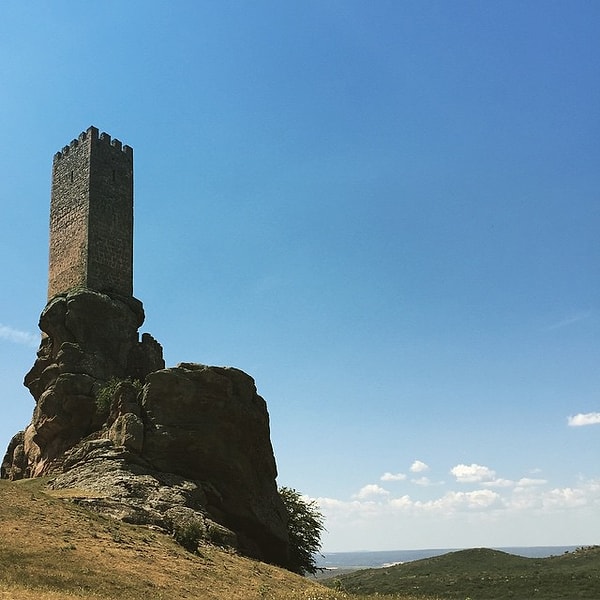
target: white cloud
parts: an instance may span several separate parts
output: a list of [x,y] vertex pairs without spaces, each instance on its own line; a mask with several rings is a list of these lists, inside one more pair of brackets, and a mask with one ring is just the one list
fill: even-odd
[[577,426],[582,426],[600,424],[600,412],[593,412],[589,413],[580,413],[573,416],[568,416],[568,425],[576,427]]
[[383,481],[400,481],[405,480],[407,476],[405,474],[401,473],[394,474],[390,472],[386,472],[381,476],[380,480]]
[[429,470],[429,466],[425,463],[419,460],[415,460],[411,466],[410,471],[414,473],[418,473],[423,472]]
[[37,347],[40,340],[40,336],[35,334],[18,330],[6,325],[0,324],[0,339],[4,339],[11,342],[32,347]]
[[438,488],[413,488],[413,493],[395,496],[374,483],[364,486],[357,495],[346,499],[320,498],[315,499],[324,517],[328,532],[326,537],[336,541],[326,543],[355,548],[371,546],[377,548],[380,540],[391,539],[410,532],[407,539],[412,539],[414,544],[427,544],[431,547],[451,547],[454,543],[464,547],[490,545],[525,545],[532,539],[546,542],[545,533],[556,535],[565,531],[582,543],[589,543],[589,531],[596,531],[600,509],[600,479],[588,479],[580,476],[575,483],[550,485],[546,480],[526,477],[512,481],[495,478],[477,485],[476,489],[460,491],[459,483],[453,481],[454,489],[443,489],[432,495],[431,491]]
[[452,491],[448,492],[442,497],[436,500],[422,503],[423,508],[436,510],[445,513],[451,513],[461,510],[483,510],[499,504],[501,499],[499,493],[486,489],[467,492],[458,492]]
[[399,498],[394,498],[389,500],[389,505],[393,508],[402,510],[407,509],[411,509],[414,505],[414,503],[408,495],[404,495]]
[[351,501],[344,501],[328,498],[319,498],[315,499],[320,509],[327,518],[340,522],[354,522],[375,519],[400,513],[404,513],[416,516],[424,516],[436,513],[442,516],[450,516],[460,512],[480,512],[486,509],[494,509],[502,506],[502,501],[499,493],[489,490],[483,489],[466,492],[449,491],[440,498],[427,501],[413,500],[408,494],[392,499],[385,490],[383,494],[374,491],[378,486],[365,486]]
[[489,481],[495,480],[496,476],[496,472],[486,467],[474,463],[470,465],[460,464],[451,469],[450,473],[455,476],[456,480],[461,483],[471,483]]
[[600,480],[582,480],[573,487],[558,487],[549,490],[544,488],[545,480],[522,479],[515,483],[514,489],[478,489],[466,492],[452,490],[430,500],[419,500],[406,495],[395,497],[376,484],[365,485],[351,500],[342,500],[330,498],[315,498],[318,506],[332,526],[347,529],[351,524],[373,522],[388,522],[391,517],[403,515],[412,518],[429,518],[434,514],[444,518],[457,518],[461,515],[476,514],[483,516],[487,513],[500,523],[504,518],[508,524],[519,515],[526,518],[539,518],[542,514],[553,515],[558,511],[595,510],[600,509]]
[[359,500],[347,501],[325,497],[314,498],[320,510],[328,519],[344,521],[358,517],[363,518],[372,516],[374,504],[358,501]]
[[581,480],[578,486],[573,488],[569,487],[561,488],[555,488],[544,493],[542,497],[542,503],[544,508],[553,509],[568,509],[579,508],[585,506],[594,507],[593,510],[596,511],[600,508],[600,480],[595,480]]
[[363,499],[375,496],[386,496],[390,494],[390,492],[376,484],[367,484],[360,489],[358,493],[352,497],[359,499]]
[[543,513],[550,514],[560,510],[573,509],[596,505],[600,506],[600,480],[582,480],[578,486],[570,487],[556,488],[549,490],[543,488],[548,482],[544,480],[523,478],[516,483],[513,493],[505,498],[506,508],[513,512],[529,513],[538,515]]
[[428,477],[424,476],[417,479],[414,479],[411,481],[417,485],[426,487],[432,485],[431,481]]
[[499,478],[481,482],[482,485],[488,488],[507,488],[511,487],[520,488],[531,487],[545,485],[548,481],[544,479],[529,478],[525,477],[515,481]]
[[515,485],[514,481],[501,478],[497,478],[490,481],[485,481],[481,482],[483,486],[487,487],[496,488],[506,488],[511,487]]
[[545,485],[548,481],[543,479],[525,478],[521,478],[516,484],[517,487],[531,487]]
[[545,495],[542,500],[542,504],[544,508],[554,509],[559,508],[573,508],[586,505],[588,502],[587,496],[584,489],[566,487],[568,488],[557,488],[552,490]]

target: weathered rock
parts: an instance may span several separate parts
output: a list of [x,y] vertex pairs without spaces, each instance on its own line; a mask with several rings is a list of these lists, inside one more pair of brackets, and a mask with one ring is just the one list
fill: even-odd
[[110,440],[118,446],[123,446],[128,450],[136,453],[140,453],[142,449],[144,437],[144,425],[140,417],[132,413],[127,413],[118,417],[109,429],[108,436]]
[[207,510],[214,519],[237,533],[240,545],[246,553],[271,562],[280,562],[287,550],[287,516],[276,488],[276,467],[270,440],[269,420],[265,402],[257,393],[254,381],[249,375],[237,369],[182,363],[178,367],[154,372],[147,377],[142,400],[142,409],[146,425],[142,457],[158,470],[172,472],[189,479],[210,482],[218,494],[208,498]]
[[[138,328],[144,321],[144,312],[141,302],[133,298],[119,298],[84,289],[57,296],[48,303],[41,315],[39,325],[43,333],[37,360],[24,380],[36,402],[32,421],[25,431],[23,445],[27,468],[6,469],[12,478],[42,475],[51,471],[64,452],[102,426],[107,416],[97,401],[99,389],[113,378],[144,379],[149,372],[165,367],[161,347],[149,334],[142,335],[142,342],[138,341]],[[127,422],[128,429],[118,434],[126,436],[129,444],[141,444],[140,438],[133,433],[133,423],[130,418]],[[114,435],[126,425],[122,421],[115,429]]]
[[69,489],[69,498],[77,503],[119,520],[140,525],[151,525],[172,533],[194,526],[198,533],[198,539],[237,548],[237,539],[235,533],[211,520],[205,511],[206,496],[202,483],[189,480],[172,473],[165,473],[154,470],[142,459],[107,439],[89,439],[82,442],[65,454],[63,465],[65,471],[54,478],[49,486],[54,490]]
[[14,435],[10,442],[0,467],[0,479],[21,479],[29,476],[27,469],[27,458],[24,449],[24,440],[25,432],[21,431]]

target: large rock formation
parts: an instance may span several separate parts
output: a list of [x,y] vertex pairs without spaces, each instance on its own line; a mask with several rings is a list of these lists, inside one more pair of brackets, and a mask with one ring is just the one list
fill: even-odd
[[42,312],[39,323],[42,339],[34,365],[25,378],[25,384],[35,399],[36,405],[31,423],[24,432],[22,444],[18,444],[15,450],[20,460],[3,467],[3,477],[15,478],[40,476],[49,472],[58,458],[69,448],[94,431],[100,428],[106,416],[97,402],[99,392],[111,378],[144,380],[149,372],[165,367],[161,347],[148,333],[138,342],[138,327],[145,321],[142,303],[133,298],[124,299],[116,298],[88,290],[80,290],[54,297]]
[[275,482],[277,472],[270,439],[269,420],[265,401],[257,394],[254,380],[242,371],[231,368],[209,367],[185,363],[176,368],[152,372],[147,378],[142,401],[142,409],[145,420],[144,440],[142,454],[157,470],[176,473],[191,480],[209,482],[216,494],[207,494],[208,502],[207,509],[213,518],[237,533],[241,543],[248,553],[256,555],[251,545],[255,544],[272,559],[283,551],[282,541],[287,539],[285,510],[278,495]]
[[88,290],[81,290],[54,297],[44,309],[39,322],[43,334],[37,360],[24,380],[36,402],[31,424],[13,437],[2,465],[1,477],[13,479],[51,475],[53,488],[79,490],[69,495],[105,513],[131,522],[152,524],[176,532],[192,526],[207,539],[234,546],[247,555],[278,564],[286,565],[288,544],[286,512],[276,489],[276,467],[271,444],[266,403],[257,393],[253,378],[239,370],[186,363],[165,370],[161,346],[147,333],[138,338],[138,330],[145,316],[138,300],[113,297]]

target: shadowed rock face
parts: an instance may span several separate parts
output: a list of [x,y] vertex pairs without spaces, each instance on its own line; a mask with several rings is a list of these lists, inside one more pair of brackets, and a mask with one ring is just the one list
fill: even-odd
[[53,298],[42,312],[39,325],[43,333],[37,360],[24,381],[37,402],[30,425],[12,439],[2,465],[2,478],[17,479],[52,474],[54,489],[76,488],[87,492],[79,501],[122,520],[157,525],[173,532],[193,521],[213,541],[230,544],[252,557],[285,566],[288,552],[287,515],[276,488],[276,467],[270,440],[269,419],[266,404],[257,393],[253,378],[239,370],[186,363],[165,370],[161,346],[146,333],[139,342],[138,329],[145,319],[141,303],[133,298],[121,299],[84,289]]
[[175,368],[162,370],[149,374],[144,390],[142,404],[145,426],[142,455],[156,470],[172,472],[189,479],[209,482],[214,489],[212,494],[207,494],[207,511],[217,521],[236,532],[241,546],[251,555],[261,554],[272,563],[285,554],[287,541],[287,518],[275,484],[277,473],[270,438],[269,419],[265,401],[257,394],[254,379],[238,369],[184,363]]

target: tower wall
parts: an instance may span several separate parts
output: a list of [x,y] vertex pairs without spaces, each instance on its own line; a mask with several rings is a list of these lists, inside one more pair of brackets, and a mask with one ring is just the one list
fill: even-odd
[[54,156],[50,217],[50,251],[48,299],[77,286],[130,297],[133,293],[133,149],[104,133],[100,135],[95,127],[91,127]]

